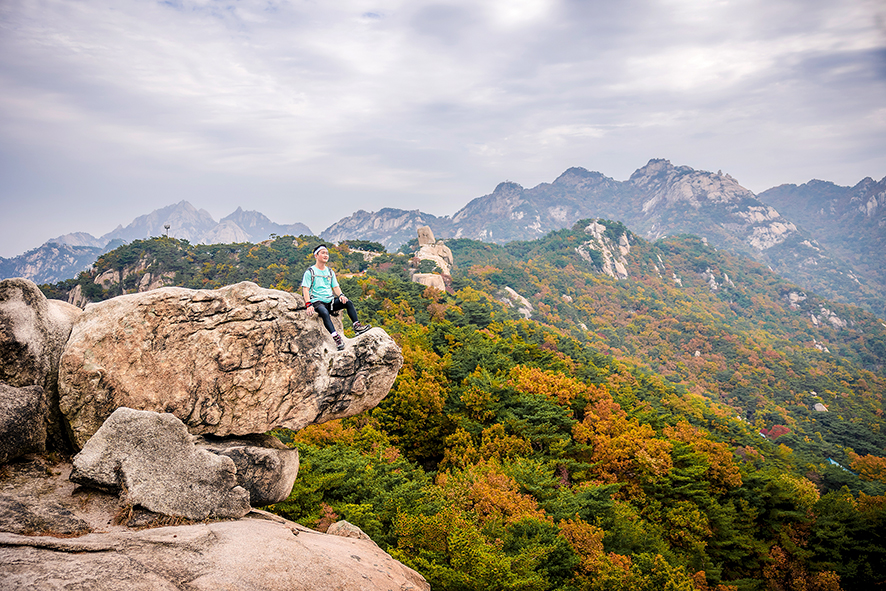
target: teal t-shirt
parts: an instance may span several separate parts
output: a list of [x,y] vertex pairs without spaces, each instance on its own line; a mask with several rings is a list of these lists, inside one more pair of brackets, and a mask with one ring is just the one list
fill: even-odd
[[[334,298],[333,288],[340,286],[335,275],[331,268],[327,266],[324,270],[320,270],[314,265],[304,273],[301,285],[309,288],[309,298],[311,302],[320,301],[326,303],[332,302]],[[313,287],[312,284],[312,269],[313,271]]]

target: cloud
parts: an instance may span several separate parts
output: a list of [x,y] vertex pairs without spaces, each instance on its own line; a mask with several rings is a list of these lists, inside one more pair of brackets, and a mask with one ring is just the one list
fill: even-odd
[[753,190],[817,177],[845,184],[886,173],[886,148],[883,144],[886,40],[880,3],[864,0],[836,3],[819,0],[627,0],[619,3],[579,0],[410,1],[396,0],[327,2],[268,0],[214,1],[6,0],[0,10],[0,205],[16,214],[0,221],[0,255],[11,256],[56,234],[80,230],[101,234],[141,213],[184,199],[221,217],[240,206],[261,211],[281,222],[302,221],[317,231],[359,208],[400,207],[447,215],[508,177],[526,186],[551,181],[569,166],[584,166],[622,180],[653,156],[702,169],[727,171]]

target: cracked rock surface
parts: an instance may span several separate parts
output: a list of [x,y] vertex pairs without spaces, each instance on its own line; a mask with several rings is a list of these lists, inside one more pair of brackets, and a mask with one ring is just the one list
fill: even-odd
[[351,416],[376,406],[390,389],[402,363],[402,354],[393,339],[378,327],[347,341],[345,350],[340,352],[318,318],[306,318],[302,297],[286,292],[262,288],[253,283],[244,282],[216,290],[197,290],[169,287],[143,293],[125,295],[87,306],[73,328],[61,358],[59,373],[60,409],[66,419],[74,445],[81,448],[115,409],[122,407],[171,413],[184,422],[191,433],[221,436],[261,433],[282,426],[297,430],[314,423]]

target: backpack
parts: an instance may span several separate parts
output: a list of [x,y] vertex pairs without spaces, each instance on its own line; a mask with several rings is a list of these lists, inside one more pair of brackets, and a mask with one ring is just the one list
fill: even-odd
[[[316,276],[315,273],[314,266],[310,266],[309,270],[311,274],[311,283],[308,291],[312,290],[314,285]],[[330,273],[329,277],[330,283],[330,287],[336,278],[334,270],[330,267],[328,267]]]

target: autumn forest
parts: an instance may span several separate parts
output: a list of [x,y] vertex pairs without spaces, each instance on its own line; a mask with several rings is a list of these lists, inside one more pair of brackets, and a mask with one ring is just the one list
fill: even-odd
[[[606,254],[588,240],[587,220],[538,240],[497,245],[462,239],[445,240],[457,264],[443,292],[411,281],[415,243],[389,254],[379,244],[355,240],[330,247],[330,263],[365,321],[385,329],[401,346],[405,361],[392,390],[376,409],[352,418],[274,434],[301,453],[301,470],[289,499],[268,509],[320,531],[340,518],[357,525],[392,556],[423,574],[435,590],[866,591],[886,586],[886,432],[882,432],[886,376],[886,323],[859,308],[828,301],[787,282],[757,262],[713,248],[695,236],[675,236],[648,243],[617,222],[603,220],[604,242],[630,244],[623,275],[604,274]],[[133,242],[101,256],[92,272],[42,289],[50,297],[64,297],[76,287],[92,302],[135,290],[145,273],[164,274],[177,286],[212,289],[243,280],[295,293],[319,238],[284,236],[259,244],[196,245],[166,237]],[[120,273],[118,283],[95,283],[95,278],[110,269]]]

